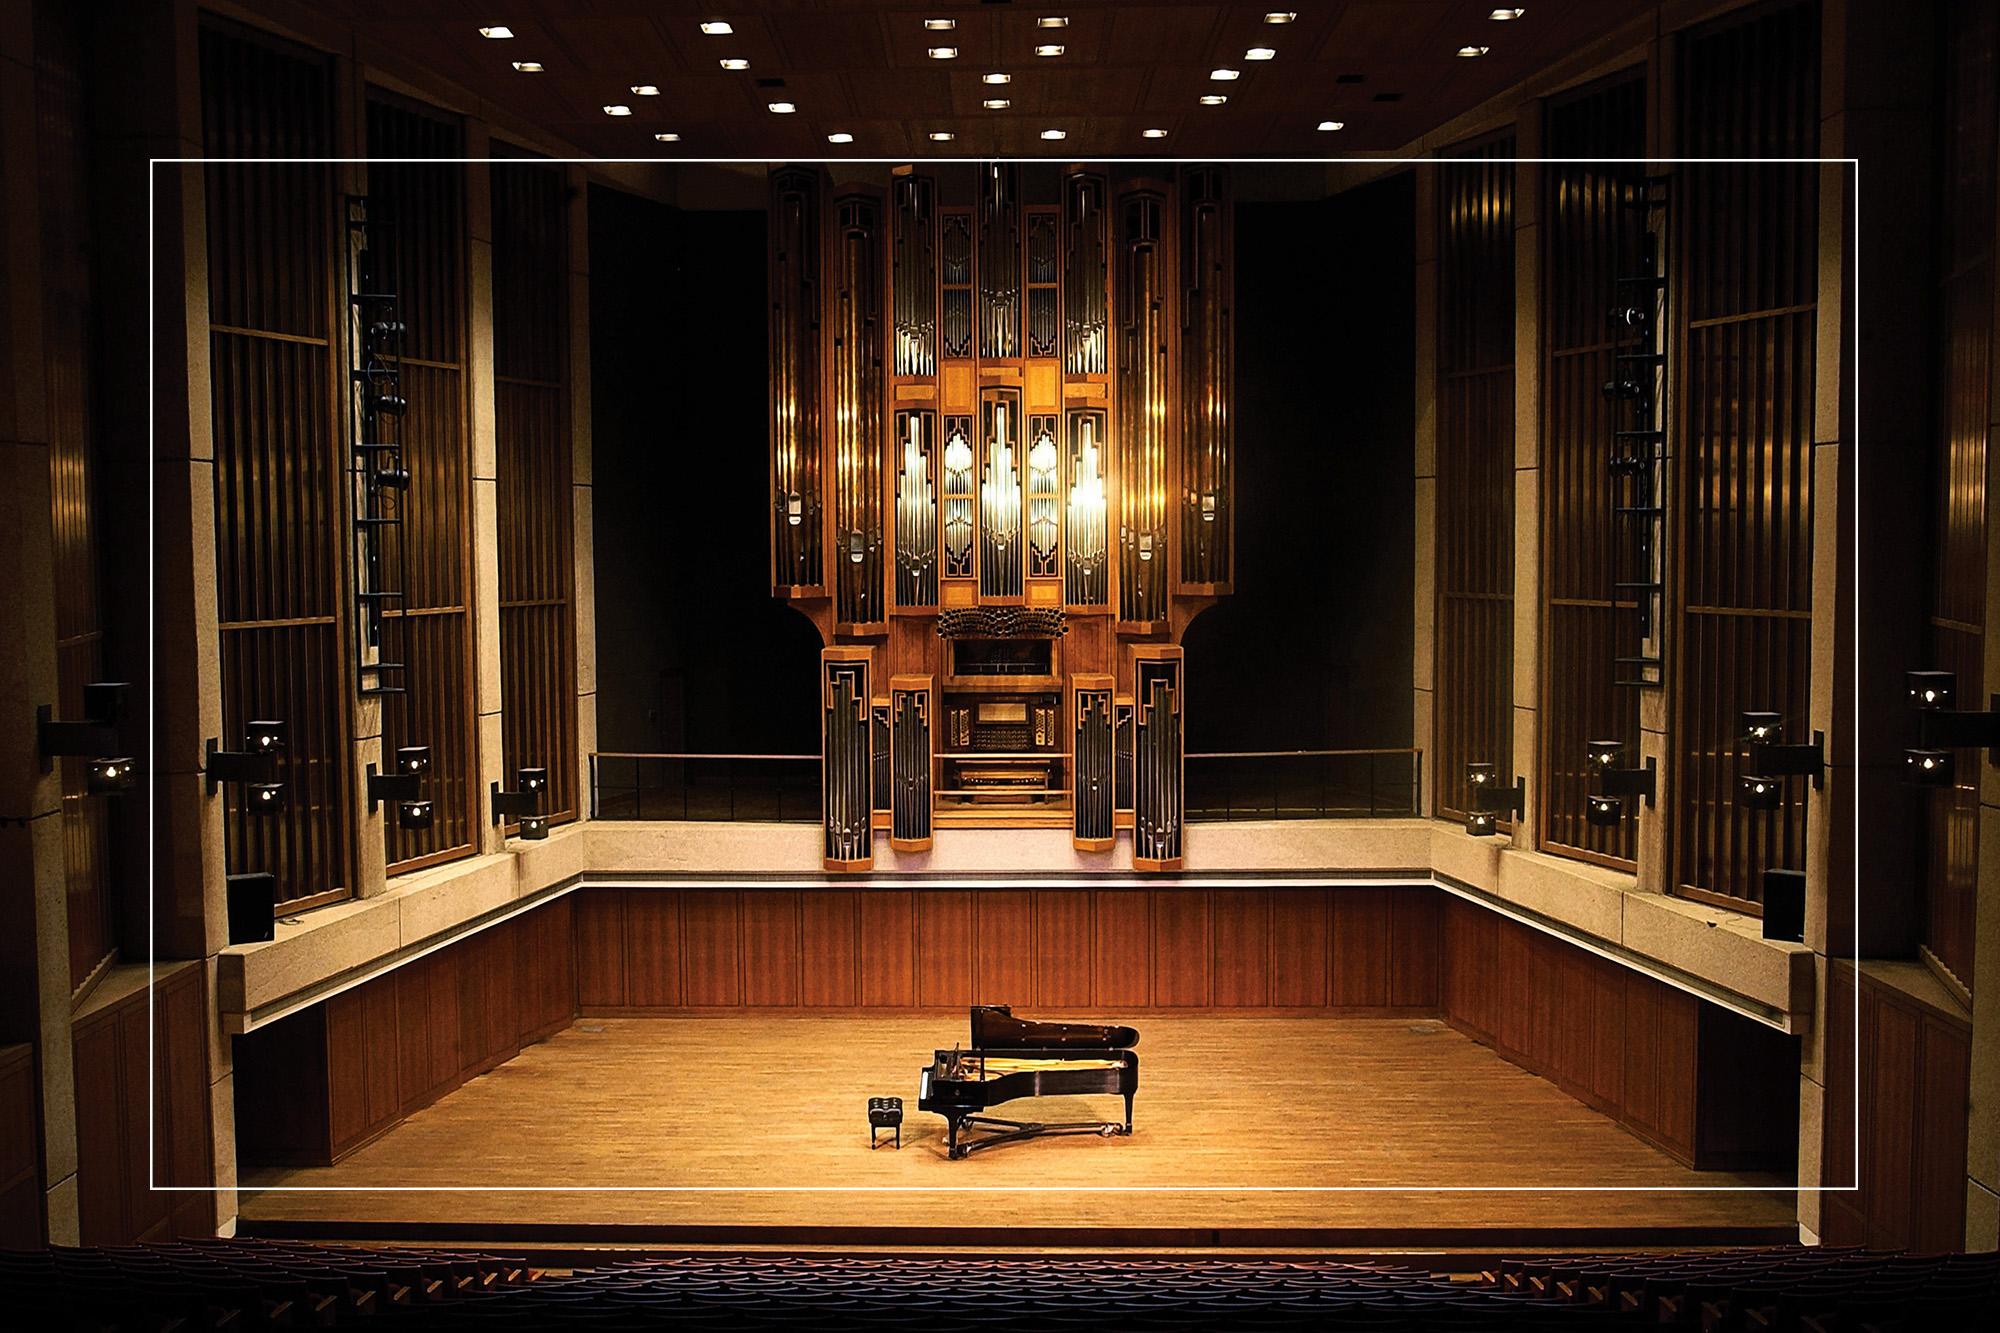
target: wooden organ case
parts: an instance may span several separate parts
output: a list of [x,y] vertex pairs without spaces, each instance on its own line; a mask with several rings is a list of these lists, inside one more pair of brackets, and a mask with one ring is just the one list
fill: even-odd
[[1233,587],[1233,233],[1227,170],[1185,166],[1170,178],[1077,165],[999,162],[896,169],[883,179],[833,181],[822,168],[783,166],[770,173],[770,519],[773,593],[812,619],[822,635],[824,858],[828,870],[871,869],[876,829],[899,851],[927,850],[935,827],[1068,827],[1078,850],[1107,853],[1131,829],[1135,868],[1176,870],[1183,862],[1183,664],[1178,644],[1189,620]]

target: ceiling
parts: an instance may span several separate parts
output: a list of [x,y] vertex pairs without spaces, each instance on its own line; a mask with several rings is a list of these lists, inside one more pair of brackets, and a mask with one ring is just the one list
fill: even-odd
[[[1090,0],[935,0],[921,4],[828,0],[653,0],[318,0],[319,16],[352,27],[364,60],[378,52],[431,70],[525,121],[600,157],[773,158],[972,156],[1332,156],[1397,149],[1653,8],[1655,0],[1526,0],[1521,18],[1495,22],[1491,0],[1289,0],[1295,21],[1268,25],[1265,4]],[[704,35],[700,22],[721,19],[734,29],[728,36]],[[483,39],[479,27],[505,24],[513,38]],[[924,19],[955,19],[953,30],[927,31]],[[1276,50],[1267,61],[1244,58],[1253,45]],[[1241,72],[1229,83],[1209,78],[1217,67]],[[938,45],[958,48],[954,60],[928,56]],[[721,69],[723,57],[749,61],[742,72]],[[981,82],[987,72],[1011,75],[1004,87]],[[1490,49],[1475,59],[1456,55],[1466,44]],[[1036,56],[1042,43],[1061,44],[1061,56]],[[795,114],[772,114],[771,101],[794,103]],[[513,62],[540,62],[540,73],[516,72]],[[1044,16],[1068,19],[1060,29],[1038,26]],[[1222,107],[1199,104],[1210,93],[1228,96]],[[1322,120],[1343,122],[1338,133],[1316,130]],[[1004,110],[981,105],[995,95],[1010,101]],[[629,106],[630,116],[607,115],[605,105]],[[632,85],[657,86],[657,95],[635,95]],[[852,134],[852,143],[828,143],[833,132]]]

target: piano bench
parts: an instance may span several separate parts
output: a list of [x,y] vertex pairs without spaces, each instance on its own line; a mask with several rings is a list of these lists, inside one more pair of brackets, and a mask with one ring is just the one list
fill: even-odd
[[878,1133],[881,1128],[890,1128],[894,1130],[894,1146],[900,1151],[900,1129],[903,1119],[903,1102],[901,1097],[870,1097],[867,1108],[870,1130],[871,1150],[878,1146]]

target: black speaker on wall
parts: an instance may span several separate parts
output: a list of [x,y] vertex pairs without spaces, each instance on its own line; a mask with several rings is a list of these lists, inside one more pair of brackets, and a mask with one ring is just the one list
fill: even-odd
[[268,872],[251,872],[226,876],[228,939],[229,944],[269,941],[274,938],[275,876]]
[[1803,871],[1786,869],[1766,869],[1763,875],[1763,901],[1762,936],[1767,939],[1802,942],[1805,892],[1805,876]]

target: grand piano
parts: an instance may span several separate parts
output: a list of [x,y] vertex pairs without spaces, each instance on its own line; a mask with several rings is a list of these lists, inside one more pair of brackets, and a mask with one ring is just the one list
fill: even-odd
[[[970,1011],[971,1049],[936,1050],[933,1063],[922,1071],[918,1108],[946,1118],[948,1158],[957,1160],[994,1145],[1045,1135],[1096,1134],[1108,1137],[1132,1133],[1132,1104],[1138,1081],[1137,1032],[1132,1027],[1033,1021],[1016,1018],[1007,1005],[974,1006]],[[1020,1098],[1073,1095],[1121,1095],[1126,1109],[1123,1121],[1032,1122],[1003,1119],[983,1113],[995,1105]],[[981,1138],[965,1138],[970,1131],[982,1131]]]

